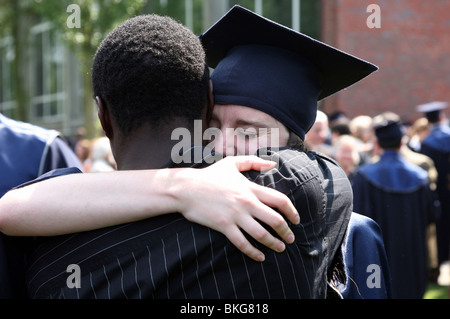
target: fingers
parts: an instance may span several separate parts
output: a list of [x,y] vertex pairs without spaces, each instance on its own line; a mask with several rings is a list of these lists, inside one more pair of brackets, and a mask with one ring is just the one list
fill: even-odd
[[250,243],[246,238],[238,227],[235,227],[229,231],[224,233],[233,245],[243,253],[251,258],[256,261],[261,262],[265,260],[265,255],[259,250]]
[[[271,249],[277,252],[281,252],[285,250],[286,247],[283,241],[275,237],[266,229],[259,223],[253,219],[251,220],[254,222],[248,221],[245,224],[245,229],[243,226],[242,229],[244,230],[252,237],[262,244]],[[276,231],[287,243],[292,243],[295,237],[283,219],[285,226],[281,232]],[[272,227],[276,230],[277,227]]]
[[[263,227],[257,222],[253,219],[243,223],[245,226],[243,230],[256,240],[267,247],[277,252],[281,252],[285,250],[286,246],[283,242],[272,235]],[[236,225],[229,230],[224,233],[233,244],[242,252],[248,256],[256,261],[261,262],[265,260],[265,255],[258,249],[250,243],[239,228]]]
[[253,155],[251,156],[231,156],[224,158],[234,162],[239,171],[245,171],[252,170],[261,171],[268,170],[275,167],[277,165],[276,162],[263,159]]
[[[252,207],[247,207],[249,214],[240,215],[235,221],[235,225],[246,232],[249,235],[262,244],[271,249],[278,252],[284,251],[285,247],[284,242],[291,244],[296,239],[286,220],[277,212],[271,208],[260,202],[256,202],[259,204],[253,203]],[[273,235],[265,228],[261,224],[261,222],[273,229],[280,238],[278,238]]]
[[296,225],[300,223],[300,218],[299,214],[297,210],[291,201],[287,196],[280,192],[274,189],[256,184],[254,184],[253,192],[258,199],[263,203],[268,206],[277,209],[288,218],[289,221]]
[[289,244],[294,243],[295,237],[291,229],[285,219],[278,213],[269,207],[262,205],[258,209],[253,212],[252,222],[248,220],[245,228],[243,227],[251,236],[266,246],[278,252],[283,251],[285,247],[282,241],[272,235],[256,221],[256,219],[264,223],[274,230],[283,241]]
[[[283,214],[294,224],[299,224],[300,220],[300,217],[296,209],[287,196],[276,190],[255,184],[254,192],[260,201],[269,206],[278,209]],[[276,166],[276,162],[262,159],[256,156],[233,156],[225,158],[234,162],[239,171],[256,170],[268,170]]]
[[[236,171],[256,170],[268,170],[276,167],[277,163],[259,158],[255,156],[228,156],[208,169],[217,168],[220,172],[227,171],[224,179],[233,182],[232,190],[233,198],[231,209],[225,201],[222,218],[215,217],[210,223],[212,228],[221,232],[242,252],[257,261],[263,261],[265,257],[263,253],[249,242],[243,233],[243,231],[260,243],[277,252],[282,252],[286,248],[285,243],[294,243],[294,235],[287,222],[282,215],[286,216],[288,220],[295,224],[300,222],[299,214],[288,197],[279,191],[250,182]],[[261,223],[266,224],[275,231],[279,238],[271,234]],[[238,168],[233,173],[230,168]],[[227,177],[233,176],[237,175],[235,179]],[[273,210],[278,209],[281,214]],[[230,210],[232,214],[225,213]],[[240,186],[236,190],[236,184]],[[228,198],[224,195],[223,199]]]

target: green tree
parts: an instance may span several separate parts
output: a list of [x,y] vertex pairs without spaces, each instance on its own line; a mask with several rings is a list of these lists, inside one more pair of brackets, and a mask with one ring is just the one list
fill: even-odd
[[14,118],[24,121],[28,120],[27,106],[29,101],[29,97],[25,83],[27,75],[21,66],[25,64],[24,62],[27,58],[27,27],[23,22],[23,18],[26,16],[30,16],[34,13],[28,2],[21,0],[2,0],[0,3],[0,38],[10,35],[12,39],[12,46],[14,54],[14,58],[12,61],[11,70],[10,87],[12,91],[11,94],[12,99],[17,103],[13,113]]
[[62,34],[62,37],[69,47],[75,53],[79,60],[80,64],[80,69],[83,79],[83,108],[86,133],[87,137],[93,137],[96,133],[96,128],[95,103],[93,98],[91,74],[92,61],[98,46],[107,33],[126,19],[135,15],[140,14],[147,0],[63,0],[59,1],[49,0],[34,0],[33,9],[45,19],[53,23],[54,27]]

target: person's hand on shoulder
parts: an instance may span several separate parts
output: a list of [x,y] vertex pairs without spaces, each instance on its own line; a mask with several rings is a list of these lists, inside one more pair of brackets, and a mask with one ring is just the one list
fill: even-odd
[[[292,223],[296,224],[300,222],[299,214],[287,196],[276,190],[256,184],[248,180],[241,172],[251,170],[263,171],[274,168],[277,163],[252,156],[229,156],[206,168],[183,170],[179,174],[185,174],[186,183],[179,183],[177,187],[183,187],[175,193],[179,195],[179,210],[188,220],[206,226],[222,233],[240,250],[253,259],[259,261],[264,261],[264,254],[250,243],[245,237],[242,231],[244,231],[262,244],[278,252],[284,251],[285,247],[284,241],[291,244],[294,240],[294,235],[285,219],[274,209],[277,209],[287,217]],[[273,228],[282,240],[277,238],[263,227],[260,222],[264,223]]]

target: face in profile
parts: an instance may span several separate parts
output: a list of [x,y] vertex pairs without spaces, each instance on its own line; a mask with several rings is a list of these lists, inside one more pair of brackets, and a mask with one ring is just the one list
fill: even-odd
[[306,134],[306,136],[305,140],[310,146],[314,146],[322,144],[326,142],[329,132],[328,122],[326,121],[316,121],[311,128]]
[[253,108],[237,105],[215,105],[211,119],[210,126],[218,129],[219,133],[213,139],[214,147],[217,152],[221,153],[225,156],[246,155],[253,155],[259,148],[270,147],[282,147],[287,145],[289,138],[289,130],[280,122],[268,114]]

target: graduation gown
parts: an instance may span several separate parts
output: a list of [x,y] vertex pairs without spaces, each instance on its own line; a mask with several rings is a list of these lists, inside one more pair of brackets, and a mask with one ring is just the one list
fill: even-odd
[[430,157],[434,162],[438,175],[436,186],[436,191],[438,195],[441,207],[441,212],[436,222],[436,230],[438,254],[438,260],[439,264],[449,259],[450,255],[450,128],[443,125],[434,125],[429,135],[422,143],[420,152]]
[[432,194],[429,185],[426,171],[415,165],[408,162],[395,151],[385,151],[377,163],[363,166],[358,170],[353,179],[354,203],[354,211],[358,212],[371,218],[378,223],[382,231],[392,279],[392,298],[422,298],[426,288],[427,280],[427,262],[426,229],[435,208]]
[[[46,172],[54,169],[72,166],[82,168],[81,163],[73,152],[59,136],[59,132],[42,128],[31,124],[13,120],[1,114],[0,116],[0,197],[15,186],[34,179]],[[23,297],[25,292],[23,286],[18,283],[23,282],[24,262],[24,256],[23,252],[27,247],[29,240],[18,237],[10,237],[0,233],[0,298],[10,298]]]
[[341,285],[339,288],[344,299],[389,299],[392,297],[391,292],[391,277],[381,230],[378,224],[373,220],[367,217],[357,213],[352,213],[348,227],[345,239],[342,245],[342,251],[344,258],[346,277],[345,285]]

